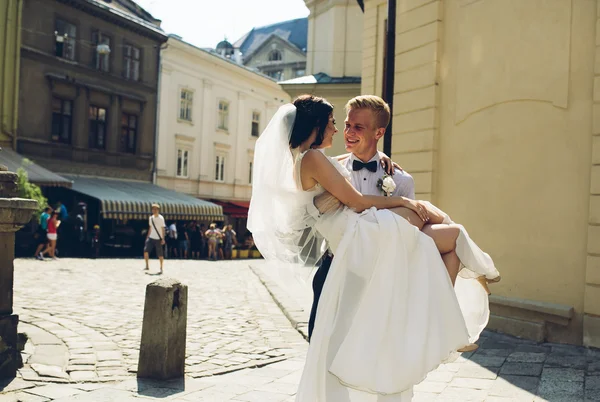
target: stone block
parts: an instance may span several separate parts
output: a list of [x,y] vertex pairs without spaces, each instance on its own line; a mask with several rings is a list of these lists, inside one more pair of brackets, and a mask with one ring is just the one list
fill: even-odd
[[149,378],[165,380],[172,378],[183,377],[185,368],[186,327],[187,323],[187,286],[173,279],[163,278],[147,285],[146,292],[138,368],[137,377],[142,378]]
[[[591,316],[586,314],[583,319],[583,343],[585,346],[592,347],[600,348],[600,317]],[[600,365],[598,370],[600,372]]]
[[437,116],[436,109],[432,108],[426,110],[416,111],[400,115],[393,116],[394,134],[432,129],[436,128],[436,118]]
[[441,19],[440,12],[440,8],[441,6],[440,1],[435,1],[426,5],[398,15],[396,29],[398,33],[406,32],[424,25],[437,21]]
[[544,367],[542,374],[542,381],[555,382],[584,382],[584,370],[581,370],[569,368],[562,368]]
[[542,379],[538,391],[538,395],[543,398],[546,398],[551,401],[578,401],[583,399],[584,395],[584,391],[583,382],[558,381]]
[[[600,164],[600,136],[597,136],[597,135],[592,137],[592,163],[595,164]],[[600,78],[600,77],[596,77],[596,78]]]
[[18,369],[22,367],[22,358],[17,344],[18,340],[17,331],[18,320],[19,320],[17,315],[11,315],[7,316],[0,316],[0,378],[14,378]]
[[491,314],[487,328],[489,329],[501,331],[508,334],[533,340],[541,343],[545,337],[545,328],[544,324],[536,322],[522,320]]
[[407,32],[400,33],[396,35],[396,55],[400,54],[412,49],[415,49],[429,43],[436,43],[437,47],[438,35],[440,24],[438,23],[431,23]]
[[591,169],[591,176],[590,193],[594,195],[600,195],[600,165],[594,165]]
[[590,197],[589,216],[589,223],[592,224],[600,224],[600,195],[591,195]]
[[[595,58],[594,56],[595,64],[594,73],[596,74],[600,74],[600,47],[596,47],[595,50]],[[600,12],[600,7],[598,9]]]
[[512,375],[535,376],[539,376],[542,371],[543,365],[539,363],[505,363],[501,369],[500,372],[501,375]]
[[[415,184],[415,193],[431,193],[433,189],[432,188],[432,173],[431,172],[427,173],[416,173],[412,174]],[[421,199],[423,198],[418,198]]]
[[587,284],[585,288],[584,307],[585,313],[597,316],[600,316],[600,287],[592,286]]
[[399,93],[394,96],[394,114],[406,113],[407,112],[432,108],[436,106],[436,94],[437,86],[431,84],[431,86],[407,92]]
[[435,131],[432,129],[428,130],[408,133],[398,134],[394,135],[392,142],[392,153],[404,153],[409,152],[424,151],[433,149]]
[[593,104],[592,108],[593,112],[592,119],[593,119],[592,123],[593,127],[592,128],[593,132],[592,130],[593,135],[600,134],[600,104]]
[[397,3],[397,14],[403,14],[431,2],[431,0],[402,0]]
[[[436,84],[438,62],[432,62],[407,71],[397,72],[395,76],[395,93],[400,93],[430,86]],[[412,131],[410,130],[401,130],[404,131]]]
[[404,52],[396,55],[396,72],[401,72],[412,69],[419,66],[437,61],[438,61],[438,42],[436,41],[408,50]]
[[417,152],[413,153],[394,154],[394,160],[400,164],[406,171],[412,174],[420,172],[431,172],[433,169],[433,152]]

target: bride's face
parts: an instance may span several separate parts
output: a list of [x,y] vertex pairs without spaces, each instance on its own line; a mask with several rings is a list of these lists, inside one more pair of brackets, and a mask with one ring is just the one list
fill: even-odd
[[331,113],[330,115],[328,124],[325,130],[324,135],[323,141],[319,148],[329,148],[332,146],[333,142],[333,137],[338,131],[335,125],[335,119]]

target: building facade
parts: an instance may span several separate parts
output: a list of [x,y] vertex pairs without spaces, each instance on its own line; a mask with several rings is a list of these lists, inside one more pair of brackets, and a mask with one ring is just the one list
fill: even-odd
[[19,107],[21,111],[17,141],[17,151],[52,170],[67,174],[80,174],[151,181],[154,164],[158,69],[160,48],[167,38],[159,26],[159,22],[129,0],[25,0],[23,11]]
[[[362,34],[363,14],[358,4],[353,0],[305,0],[306,5],[310,12],[308,19],[307,48],[307,58],[306,75],[279,82],[292,98],[307,93],[324,97],[333,104],[337,127],[341,132],[346,117],[344,107],[348,100],[360,94],[361,88]],[[334,136],[333,147],[326,152],[331,155],[338,155],[346,152],[343,135]]]
[[246,207],[251,195],[253,152],[256,140],[280,105],[289,102],[289,96],[271,79],[236,63],[215,53],[195,47],[171,35],[163,52],[161,62],[157,185],[200,198],[236,203]]
[[308,28],[308,18],[300,18],[263,27],[258,27],[253,29],[233,44],[233,59],[242,64],[258,71],[278,81],[283,81],[306,75],[306,71]]
[[[397,0],[392,156],[415,178],[417,197],[431,200],[468,228],[473,238],[492,255],[502,275],[502,282],[492,287],[490,328],[533,339],[600,347],[600,167],[600,30],[600,5],[597,1],[575,0],[548,2],[541,0],[420,1]],[[362,92],[381,94],[387,9],[386,0],[364,0]]]

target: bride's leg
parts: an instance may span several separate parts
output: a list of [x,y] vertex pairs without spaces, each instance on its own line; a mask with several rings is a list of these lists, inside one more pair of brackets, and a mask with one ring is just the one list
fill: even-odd
[[442,259],[445,265],[451,280],[453,287],[454,285],[460,269],[460,261],[455,251],[453,251],[443,254],[442,255]]
[[415,212],[410,209],[403,207],[394,208],[389,210],[394,213],[404,218],[411,224],[416,227],[420,230],[422,230],[425,224],[421,219]]

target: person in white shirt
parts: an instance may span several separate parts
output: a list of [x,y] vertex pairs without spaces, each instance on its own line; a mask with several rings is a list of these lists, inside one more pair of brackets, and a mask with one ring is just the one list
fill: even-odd
[[165,221],[162,215],[159,214],[160,208],[158,204],[152,204],[152,215],[149,219],[149,228],[144,248],[145,270],[149,270],[149,254],[154,250],[156,250],[156,254],[160,262],[160,274],[163,274],[163,264],[164,260],[163,247],[165,244]]

